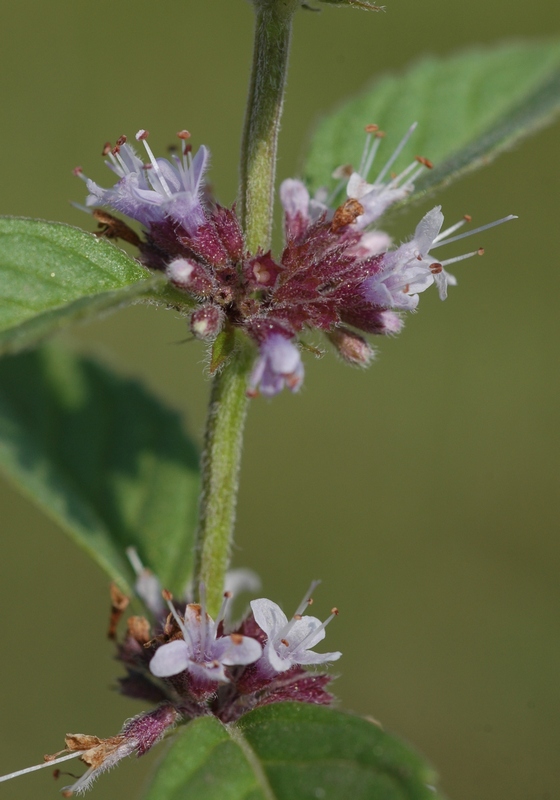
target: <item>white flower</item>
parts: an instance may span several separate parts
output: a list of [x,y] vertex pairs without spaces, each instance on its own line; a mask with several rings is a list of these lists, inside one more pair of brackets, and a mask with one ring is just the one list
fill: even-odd
[[258,660],[262,653],[261,645],[255,639],[237,634],[225,635],[218,635],[218,630],[225,616],[231,593],[226,592],[222,608],[215,623],[200,604],[187,604],[183,620],[177,613],[169,599],[168,605],[183,636],[159,647],[150,663],[150,671],[157,677],[169,677],[187,670],[196,677],[214,681],[229,682],[225,672],[225,666],[246,665]]
[[325,623],[312,616],[301,616],[304,609],[312,602],[311,594],[318,582],[313,583],[290,621],[277,604],[263,597],[250,603],[255,620],[267,636],[264,654],[270,665],[277,672],[286,671],[296,664],[304,665],[324,663],[337,660],[343,654],[339,652],[319,653],[312,652],[312,648],[325,638],[325,626],[339,613],[335,608]]
[[440,206],[436,206],[424,216],[416,228],[413,238],[395,250],[387,252],[382,258],[380,271],[363,282],[362,287],[364,298],[375,306],[405,310],[415,310],[419,300],[418,295],[435,282],[442,300],[446,299],[448,286],[457,284],[456,278],[444,269],[448,265],[478,255],[482,255],[484,251],[480,248],[471,252],[439,262],[430,252],[438,247],[453,242],[516,218],[512,215],[456,236],[450,236],[471,219],[466,217],[443,232],[441,230],[444,219]]

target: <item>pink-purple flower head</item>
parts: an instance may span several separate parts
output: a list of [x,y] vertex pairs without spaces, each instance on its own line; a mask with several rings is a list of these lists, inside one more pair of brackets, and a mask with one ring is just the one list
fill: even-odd
[[226,591],[220,612],[215,622],[207,613],[203,605],[195,604],[187,604],[183,619],[179,615],[167,594],[167,601],[172,615],[179,629],[181,637],[160,646],[151,660],[149,667],[153,675],[162,678],[173,676],[188,670],[194,680],[229,682],[225,667],[245,665],[258,661],[262,653],[261,645],[253,638],[239,634],[221,635],[220,631],[232,594]]
[[167,159],[155,157],[147,141],[148,131],[139,130],[135,139],[143,144],[149,159],[146,165],[123,135],[112,148],[108,143],[103,150],[108,159],[105,164],[120,178],[113,188],[104,189],[92,180],[85,178],[89,194],[86,200],[86,207],[109,206],[147,226],[170,219],[193,233],[205,222],[201,201],[203,189],[203,177],[208,165],[209,153],[203,145],[192,158],[192,148],[186,142],[190,135],[187,131],[180,132],[179,137],[183,143],[182,156],[173,155],[173,163]]
[[340,183],[330,195],[325,189],[312,197],[303,182],[288,178],[279,189],[284,212],[285,246],[278,258],[269,252],[248,253],[235,211],[216,204],[203,180],[210,156],[204,146],[193,156],[186,130],[179,133],[182,153],[169,159],[156,158],[147,142],[147,131],[139,131],[136,138],[145,148],[149,160],[144,164],[123,136],[114,148],[108,145],[103,150],[118,181],[112,188],[104,189],[77,172],[87,182],[89,193],[85,203],[90,209],[104,204],[131,217],[145,226],[144,239],[105,212],[94,211],[109,236],[125,238],[140,247],[140,260],[150,269],[162,271],[176,288],[191,298],[191,331],[195,337],[211,343],[224,331],[242,330],[258,348],[248,384],[248,395],[273,396],[285,388],[296,392],[303,383],[302,338],[309,329],[322,331],[342,357],[351,364],[367,367],[375,353],[363,335],[391,335],[403,328],[402,312],[415,310],[421,293],[435,283],[443,300],[449,286],[457,282],[446,270],[447,265],[484,252],[480,249],[440,261],[433,256],[435,249],[514,218],[510,216],[463,234],[453,235],[467,218],[442,232],[443,215],[439,206],[427,213],[417,226],[413,238],[394,248],[387,232],[373,228],[390,206],[408,197],[419,174],[433,165],[425,158],[419,156],[395,176],[391,170],[417,126],[413,124],[376,175],[372,172],[383,137],[376,125],[368,125],[364,151],[358,167],[343,166],[334,172]]
[[271,600],[261,598],[251,602],[251,608],[256,622],[265,634],[267,638],[264,650],[264,657],[274,672],[284,672],[296,665],[316,665],[338,660],[342,654],[340,652],[316,653],[312,649],[325,638],[325,628],[338,613],[338,609],[333,609],[331,615],[323,622],[311,615],[303,615],[303,611],[310,605],[312,592],[320,581],[315,581],[311,585],[302,602],[290,620],[286,616],[279,606]]

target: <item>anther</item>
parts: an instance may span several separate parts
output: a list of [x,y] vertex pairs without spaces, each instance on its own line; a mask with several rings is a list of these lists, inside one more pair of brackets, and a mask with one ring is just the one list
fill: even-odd
[[101,154],[103,157],[108,156],[112,149],[112,145],[108,140],[104,145]]
[[186,130],[182,130],[177,133],[177,137],[180,139],[185,140],[190,138],[191,136],[190,132]]
[[312,597],[310,597],[307,602],[308,605],[311,606],[313,604],[314,600]]
[[339,610],[337,607],[333,607],[331,610],[331,614],[333,614],[336,616],[340,615],[339,614]]
[[382,139],[380,138],[385,138],[386,134],[385,132],[380,130],[375,133],[376,138]]
[[297,621],[301,620],[302,619],[302,615],[297,613],[293,615],[293,619]]
[[171,602],[173,599],[173,595],[169,590],[165,589],[162,590],[162,595],[163,599],[167,602]]
[[116,144],[119,146],[121,146],[126,143],[127,139],[126,135],[123,134],[117,139]]
[[79,167],[75,167],[72,171],[75,176],[81,176],[83,172],[83,168],[78,166]]
[[289,641],[286,639],[284,638],[280,640],[282,644],[283,644],[287,647],[289,647]]
[[478,249],[477,254],[480,256],[484,255],[485,250],[482,247]]
[[149,135],[149,131],[142,129],[136,133],[135,137],[137,141],[145,141],[148,137]]
[[426,167],[426,168],[431,169],[433,168],[433,163],[428,159],[422,156],[415,156],[415,160],[419,163]]
[[470,223],[472,220],[472,216],[468,214],[465,214],[463,217],[464,220],[468,223]]
[[120,147],[117,145],[111,149],[111,154],[115,156],[120,152]]
[[234,594],[230,591],[225,591],[223,595],[224,598],[226,599],[230,599],[233,595]]
[[367,124],[364,129],[366,133],[374,133],[378,131],[380,127],[376,124]]
[[439,274],[443,271],[443,267],[441,263],[432,263],[430,266],[430,272],[435,275]]
[[230,638],[234,645],[239,645],[243,643],[243,636],[239,634],[230,634]]

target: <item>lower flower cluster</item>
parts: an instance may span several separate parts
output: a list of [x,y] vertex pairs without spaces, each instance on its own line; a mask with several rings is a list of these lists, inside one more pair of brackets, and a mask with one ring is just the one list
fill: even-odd
[[[127,721],[118,735],[103,739],[87,734],[67,734],[63,751],[46,757],[43,763],[0,777],[0,782],[46,767],[56,767],[69,759],[79,758],[88,768],[73,784],[62,789],[63,796],[68,797],[85,792],[101,774],[132,754],[143,755],[177,726],[199,716],[214,715],[225,723],[232,722],[256,707],[278,702],[291,701],[328,705],[334,700],[327,687],[333,677],[323,671],[309,671],[307,667],[327,664],[340,658],[341,652],[316,653],[313,648],[325,638],[325,628],[339,612],[334,608],[325,622],[303,612],[313,603],[312,594],[318,583],[314,581],[290,620],[277,604],[264,598],[251,601],[251,610],[240,623],[233,624],[229,617],[233,592],[226,590],[221,610],[214,621],[205,610],[204,587],[200,587],[201,601],[175,605],[170,592],[162,591],[157,578],[143,567],[135,551],[130,551],[129,556],[137,572],[136,592],[151,613],[152,623],[144,616],[130,616],[126,622],[126,634],[117,646],[118,658],[126,667],[126,675],[120,679],[120,690],[124,695],[155,704],[156,708]],[[128,605],[128,598],[113,585],[111,594],[112,608],[109,636],[115,639],[118,622]]]
[[131,617],[127,623],[127,635],[118,650],[118,656],[128,670],[120,682],[121,692],[129,696],[154,702],[171,703],[178,713],[187,718],[212,714],[224,722],[231,722],[254,707],[286,700],[330,704],[333,696],[325,689],[331,678],[327,673],[308,672],[304,667],[336,661],[341,652],[315,653],[313,648],[325,638],[325,628],[338,612],[335,608],[325,622],[303,612],[312,601],[314,582],[290,621],[277,604],[264,598],[251,601],[251,612],[238,624],[233,627],[227,622],[232,593],[226,591],[220,612],[215,621],[207,614],[203,603],[187,603],[182,614],[175,606],[169,593],[163,593],[169,613],[158,620],[155,637],[151,638],[151,627],[145,618]]

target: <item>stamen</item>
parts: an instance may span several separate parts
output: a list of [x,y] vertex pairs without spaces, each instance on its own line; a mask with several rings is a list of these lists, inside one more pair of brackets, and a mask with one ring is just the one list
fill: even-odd
[[479,227],[471,231],[449,238],[444,241],[435,241],[438,242],[429,249],[434,249],[439,246],[448,244],[497,226],[508,221],[519,218],[515,215],[508,215],[508,216],[498,220]]
[[386,185],[385,189],[390,189],[397,186],[408,174],[414,170],[416,170],[413,175],[404,182],[403,186],[410,183],[413,183],[418,174],[424,171],[424,167],[417,167],[417,162],[413,161],[404,169],[393,177],[391,181]]
[[135,547],[131,546],[125,550],[128,559],[132,566],[137,577],[140,577],[144,572],[145,568],[141,560]]
[[329,623],[337,616],[339,615],[339,611],[337,607],[333,608],[329,617],[322,623],[311,631],[306,637],[297,644],[297,649],[303,648],[304,649],[308,649],[305,645],[306,642],[316,636],[320,631],[324,630]]
[[375,124],[370,124],[365,126],[365,130],[367,135],[358,172],[365,180],[374,159],[380,143],[380,138],[376,137],[375,138],[372,145],[372,134],[379,132],[379,126]]
[[430,160],[425,157],[421,156],[415,156],[415,161],[416,161],[427,168],[428,169],[433,169],[433,164]]
[[186,625],[181,620],[172,602],[173,597],[171,593],[167,590],[162,590],[162,596],[178,626],[182,633],[185,640],[189,640],[193,646],[192,639]]
[[435,243],[446,237],[450,235],[465,225],[466,223],[471,221],[471,218],[466,215],[460,220],[456,223],[443,231],[442,231],[435,237],[434,242]]
[[232,591],[226,591],[223,596],[224,598],[220,609],[215,622],[215,636],[217,635],[218,625],[225,619],[228,605],[229,605],[233,596]]
[[149,133],[148,131],[142,129],[136,133],[136,137],[137,141],[142,141],[154,170],[160,183],[162,188],[169,198],[172,198],[172,193],[162,173],[158,163],[149,145],[146,140]]
[[319,580],[314,580],[311,584],[302,601],[295,612],[294,616],[301,615],[302,613],[312,601],[311,595],[315,589],[322,582]]
[[76,792],[80,792],[80,789],[87,783],[95,768],[92,765],[75,783],[70,786],[64,787],[61,791],[62,796],[66,798],[72,797]]
[[372,167],[374,161],[381,142],[382,137],[377,134],[376,133],[373,143],[370,148],[369,154],[366,159],[363,168],[364,171],[360,170],[360,175],[366,179]]
[[74,176],[78,177],[84,181],[85,183],[89,179],[84,175],[82,167],[77,167],[73,169],[73,172]]
[[409,129],[380,173],[374,183],[375,186],[381,183],[384,177],[390,169],[404,148],[416,128],[418,123],[416,121]]
[[469,258],[475,256],[480,255],[480,256],[484,254],[484,248],[480,248],[467,254],[466,254],[445,260],[441,262],[441,266],[445,267],[449,265]]
[[199,587],[199,592],[201,611],[201,655],[204,656],[206,650],[208,627],[206,609],[206,591],[204,582],[200,582]]
[[81,756],[86,750],[82,750],[80,751],[76,751],[66,755],[58,757],[52,760],[46,761],[40,764],[25,768],[0,777],[0,783],[22,775],[42,769],[47,767],[51,767],[56,764]]
[[311,584],[309,588],[293,616],[277,635],[274,641],[280,641],[286,637],[296,622],[302,619],[302,612],[311,604],[312,600],[311,596],[316,587],[322,582],[319,580],[314,580]]

